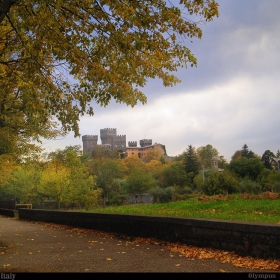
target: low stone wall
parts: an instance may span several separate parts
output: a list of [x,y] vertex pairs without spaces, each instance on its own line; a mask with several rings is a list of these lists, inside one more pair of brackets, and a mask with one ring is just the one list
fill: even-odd
[[0,209],[0,215],[2,215],[10,217],[14,217],[15,215],[15,214],[14,210],[6,209]]
[[113,214],[91,213],[39,210],[19,209],[19,218],[22,219],[40,221],[68,225],[74,227],[79,227],[117,233],[135,237],[148,237],[173,242],[181,242],[185,244],[203,247],[208,247],[220,249],[228,251],[234,251],[241,255],[249,255],[260,258],[273,259],[280,259],[280,226],[272,224],[265,224],[238,222],[215,220],[181,218],[150,216],[126,215]]

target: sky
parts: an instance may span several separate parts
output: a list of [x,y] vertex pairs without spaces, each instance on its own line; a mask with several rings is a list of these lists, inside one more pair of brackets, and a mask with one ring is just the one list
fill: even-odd
[[[280,147],[280,18],[280,0],[218,0],[220,16],[212,21],[201,25],[203,33],[202,39],[193,40],[192,44],[185,42],[198,60],[197,67],[178,70],[175,74],[182,82],[173,87],[164,87],[160,80],[150,80],[143,90],[149,101],[145,105],[139,104],[133,108],[120,104],[111,103],[107,108],[94,106],[95,116],[84,116],[80,118],[80,135],[98,135],[100,145],[100,129],[107,128],[117,128],[117,135],[126,135],[127,141],[138,141],[142,139],[152,139],[154,143],[159,143],[165,145],[168,156],[175,156],[181,154],[191,145],[197,148],[211,144],[229,163],[233,154],[247,144],[249,149],[261,156],[267,149],[275,153]],[[74,134],[70,133],[65,138],[43,142],[42,148],[47,152],[73,145],[82,145],[82,137],[74,138]]]

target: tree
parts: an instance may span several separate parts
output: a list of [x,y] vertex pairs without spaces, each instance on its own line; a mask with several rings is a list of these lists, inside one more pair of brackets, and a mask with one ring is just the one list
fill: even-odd
[[67,154],[72,151],[74,152],[76,156],[80,157],[82,156],[81,145],[75,145],[73,146],[69,145],[71,146],[66,146],[63,150],[59,149],[53,152],[51,152],[47,155],[47,159],[52,161],[56,159],[59,159],[64,165],[66,162]]
[[9,155],[0,155],[0,188],[6,184],[8,182],[9,178],[9,177],[12,172],[16,167],[16,165],[13,157]]
[[92,194],[94,190],[94,185],[95,185],[93,177],[89,173],[86,168],[82,163],[78,153],[73,150],[68,150],[66,154],[66,158],[65,165],[69,170],[69,181],[66,199],[73,204],[78,203],[80,209],[82,206],[84,204]]
[[231,160],[238,159],[240,159],[242,156],[242,150],[236,150],[238,151],[234,151],[236,152],[232,155]]
[[188,174],[189,173],[191,172],[195,174],[193,175],[198,175],[200,168],[201,170],[200,165],[197,154],[195,148],[191,145],[189,145],[187,150],[185,151],[184,156],[184,157],[183,161],[185,166],[185,170]]
[[214,156],[218,156],[219,154],[218,150],[211,145],[209,144],[205,146],[203,146],[197,149],[197,153],[199,158],[200,158],[201,164],[204,165],[204,168],[211,168],[211,160]]
[[222,169],[226,168],[228,165],[228,164],[225,158],[223,157],[225,156],[221,156],[219,157],[220,159],[218,163],[218,167]]
[[143,157],[142,160],[144,163],[148,163],[153,160],[160,160],[163,154],[163,150],[161,148],[157,147],[153,148],[155,149],[149,149],[146,155],[146,156]]
[[129,176],[134,169],[139,168],[145,168],[145,165],[141,159],[136,155],[132,155],[132,156],[127,157],[120,162],[124,169],[125,175]]
[[144,169],[138,168],[136,168],[130,175],[126,183],[127,190],[129,194],[139,194],[141,197],[141,202],[142,200],[142,195],[147,192],[151,189],[157,187],[157,184],[151,173],[147,173]]
[[229,166],[229,170],[237,174],[240,178],[244,178],[247,177],[252,180],[256,180],[257,177],[260,173],[264,167],[261,161],[257,158],[250,158],[242,157],[239,159],[235,159],[230,162]]
[[259,174],[257,179],[260,184],[262,185],[263,191],[274,191],[274,187],[275,183],[280,182],[280,173],[277,171],[273,169],[268,169],[264,168],[260,174]]
[[250,150],[249,150],[247,145],[245,143],[244,146],[243,145],[241,152],[242,150],[242,157],[250,158],[254,158],[255,156],[255,154]]
[[42,170],[38,165],[34,164],[25,164],[23,165],[17,166],[15,170],[11,173],[7,187],[8,191],[12,197],[17,197],[21,203],[32,203],[40,201],[40,192],[39,187],[41,179],[42,174]]
[[275,162],[275,157],[274,153],[269,150],[266,150],[262,156],[261,160],[266,168],[269,169],[273,169],[273,165]]
[[96,184],[97,187],[102,189],[103,191],[103,205],[105,208],[107,202],[109,198],[109,194],[116,189],[118,189],[120,186],[116,180],[114,180],[120,177],[122,171],[120,166],[117,161],[111,160],[112,159],[107,159],[103,161],[96,162],[96,169],[97,173]]
[[57,202],[58,208],[59,209],[60,209],[60,205],[63,200],[65,200],[65,199],[67,192],[68,187],[70,182],[69,177],[69,171],[61,162],[61,161],[57,159],[53,161],[48,163],[45,168],[43,172],[40,184],[40,189],[43,194],[52,198]]
[[202,190],[206,195],[207,195],[228,194],[230,194],[238,192],[238,181],[229,171],[219,172],[215,170],[214,170],[210,172],[209,171],[207,176],[203,185]]
[[[31,125],[16,127],[10,134],[20,135],[24,131],[27,138],[48,137],[48,130],[42,129],[45,123],[54,117],[61,126],[61,131],[67,132],[74,131],[75,136],[79,136],[79,117],[85,114],[94,115],[93,106],[94,102],[106,107],[113,98],[118,103],[124,103],[134,107],[138,101],[146,104],[146,97],[141,90],[150,78],[160,78],[165,86],[172,86],[181,81],[171,73],[181,67],[194,66],[198,63],[189,48],[184,45],[183,38],[202,37],[201,21],[210,21],[218,15],[218,4],[213,0],[203,0],[199,1],[183,0],[178,4],[167,3],[162,0],[125,1],[115,0],[78,1],[68,0],[45,1],[25,0],[0,0],[0,78],[1,82],[0,93],[0,128],[11,125],[6,121],[11,113],[15,116],[19,116],[20,124],[29,118]],[[53,124],[49,123],[49,133],[55,132]],[[199,22],[195,21],[199,16]]]
[[163,171],[164,185],[162,186],[167,187],[176,185],[182,188],[186,186],[188,182],[188,178],[187,174],[185,170],[185,166],[180,162],[175,162],[170,165],[166,167]]

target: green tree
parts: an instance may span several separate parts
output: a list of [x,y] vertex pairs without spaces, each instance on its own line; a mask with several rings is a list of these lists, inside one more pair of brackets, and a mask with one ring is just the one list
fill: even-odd
[[77,156],[81,157],[82,155],[81,145],[75,145],[73,146],[69,145],[71,146],[66,146],[63,150],[59,149],[58,149],[55,151],[51,152],[47,155],[47,159],[52,161],[53,160],[58,159],[62,162],[61,163],[65,164],[66,162],[67,153],[71,151],[73,151],[76,155]]
[[195,148],[191,145],[189,145],[187,150],[184,153],[183,163],[184,163],[186,173],[190,173],[191,172],[195,175],[196,175],[200,172],[199,171],[201,168],[198,158]]
[[255,154],[250,150],[249,150],[247,145],[245,143],[244,146],[243,145],[241,152],[242,150],[242,157],[250,158],[254,158],[255,156]]
[[66,199],[73,204],[78,202],[79,208],[87,204],[84,202],[88,201],[88,198],[93,195],[92,192],[94,189],[95,183],[93,177],[89,173],[84,165],[83,165],[79,156],[74,150],[68,150],[66,154],[66,160],[65,165],[69,170],[69,182],[67,190],[67,195]]
[[275,157],[274,153],[269,150],[266,150],[262,156],[261,161],[262,161],[264,166],[268,169],[273,169],[273,165],[275,162]]
[[141,202],[142,200],[142,195],[147,192],[151,189],[157,187],[157,183],[155,179],[153,177],[151,173],[146,173],[145,169],[137,168],[136,169],[132,171],[132,172],[127,180],[126,184],[127,190],[129,194],[139,194],[141,197]]
[[204,168],[211,168],[211,159],[215,156],[217,156],[218,158],[219,153],[217,149],[212,146],[213,145],[208,144],[208,145],[200,147],[197,149],[197,153],[199,158],[202,165],[204,165]]
[[102,189],[103,191],[103,205],[105,208],[106,204],[106,203],[109,199],[109,197],[110,193],[115,191],[119,189],[121,187],[116,179],[120,178],[122,173],[122,170],[118,162],[114,160],[108,159],[105,160],[96,162],[95,169],[97,173],[96,181],[96,185],[97,187]]
[[188,182],[188,178],[187,174],[185,170],[185,166],[180,162],[175,162],[168,166],[162,171],[164,182],[163,180],[164,185],[162,186],[167,187],[176,185],[182,188],[186,186]]
[[[182,37],[202,37],[201,21],[210,21],[218,15],[218,4],[213,0],[203,0],[199,1],[185,0],[171,4],[162,0],[124,1],[117,0],[99,1],[48,0],[44,1],[26,0],[1,0],[0,5],[0,78],[1,82],[0,97],[0,128],[7,127],[6,121],[10,115],[19,116],[19,123],[29,120],[26,124],[11,131],[11,135],[19,135],[26,130],[26,139],[32,138],[47,137],[49,132],[42,127],[54,117],[61,126],[61,131],[74,131],[75,136],[79,136],[79,117],[85,114],[93,115],[93,102],[106,106],[113,98],[116,102],[134,106],[137,102],[146,103],[146,97],[141,90],[149,79],[160,78],[165,86],[172,86],[181,81],[172,74],[179,68],[196,65],[198,61],[182,41]],[[50,125],[49,133],[55,132],[53,124]]]
[[277,171],[273,169],[272,170],[270,169],[264,168],[257,178],[257,181],[261,184],[263,191],[274,191],[274,187],[275,183],[280,182],[280,173]]
[[247,177],[252,180],[256,180],[258,176],[264,167],[261,161],[257,158],[252,158],[242,157],[239,159],[235,159],[230,162],[229,166],[229,170],[237,174],[240,178],[244,178]]
[[211,170],[211,172],[208,172],[207,176],[204,183],[202,187],[202,191],[207,195],[228,194],[230,194],[238,192],[238,181],[235,176],[230,173],[229,171],[219,172],[215,170]]
[[17,166],[15,170],[11,173],[9,181],[6,188],[10,197],[17,197],[21,203],[31,203],[39,202],[41,198],[40,193],[40,183],[42,174],[42,170],[38,165],[34,164],[22,164],[24,165]]
[[225,156],[221,156],[219,157],[220,159],[218,163],[218,167],[222,169],[224,169],[228,167],[228,164],[225,158],[223,157]]

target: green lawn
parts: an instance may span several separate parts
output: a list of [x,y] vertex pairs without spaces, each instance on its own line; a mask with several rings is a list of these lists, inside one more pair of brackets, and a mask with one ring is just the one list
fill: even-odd
[[201,218],[212,219],[229,220],[242,221],[259,222],[280,224],[280,199],[272,200],[273,199],[250,200],[243,200],[240,196],[236,195],[230,201],[198,201],[198,197],[191,198],[187,200],[160,204],[138,204],[118,206],[113,206],[102,208],[91,209],[91,212],[113,213],[124,214],[150,215],[159,216],[186,217],[189,218]]

